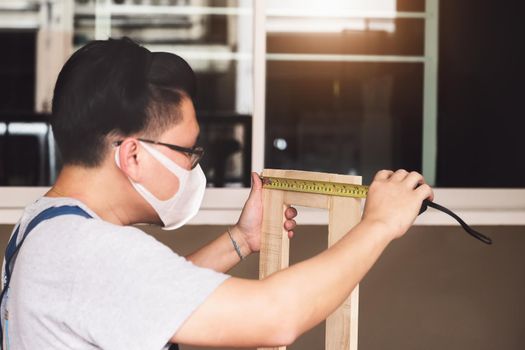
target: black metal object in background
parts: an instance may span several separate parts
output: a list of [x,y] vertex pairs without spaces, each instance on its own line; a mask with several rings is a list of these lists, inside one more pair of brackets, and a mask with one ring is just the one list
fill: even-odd
[[[52,167],[56,166],[54,154],[50,154],[49,150],[54,148],[49,143],[51,139],[49,134],[50,130],[48,122],[49,118],[48,114],[28,112],[0,112],[0,122],[4,131],[0,136],[0,186],[46,186],[51,183],[54,172]],[[44,133],[31,133],[30,131],[22,133],[10,133],[10,126],[14,123],[21,123],[27,126],[37,123],[41,125],[45,125],[47,129]]]
[[[201,128],[200,143],[205,149],[205,155],[201,162],[202,167],[208,179],[208,184],[214,187],[222,187],[232,185],[241,185],[245,187],[249,187],[251,182],[250,178],[251,168],[252,134],[252,115],[247,115],[220,113],[200,113],[198,118]],[[237,159],[238,163],[232,167],[232,157],[240,153],[240,159]]]
[[[0,121],[5,127],[5,132],[0,134],[0,186],[49,186],[54,180],[54,175],[58,172],[61,165],[59,154],[54,152],[53,138],[50,137],[49,114],[44,114],[28,112],[0,112]],[[201,128],[200,143],[206,148],[206,154],[201,163],[208,180],[209,185],[214,187],[235,186],[250,187],[252,127],[252,117],[248,115],[213,114],[206,113],[199,117]],[[21,123],[28,125],[35,123],[47,125],[47,131],[44,135],[27,133],[21,134],[9,134],[9,126],[13,123]],[[232,157],[237,155],[237,160],[232,164]]]

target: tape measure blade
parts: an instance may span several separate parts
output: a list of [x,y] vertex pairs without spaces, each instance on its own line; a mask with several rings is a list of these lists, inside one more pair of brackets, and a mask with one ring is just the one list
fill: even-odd
[[263,183],[263,187],[269,189],[278,189],[286,191],[290,191],[308,193],[328,195],[357,198],[366,198],[368,187],[363,185],[339,183],[326,181],[312,180],[285,178],[266,176],[262,176]]

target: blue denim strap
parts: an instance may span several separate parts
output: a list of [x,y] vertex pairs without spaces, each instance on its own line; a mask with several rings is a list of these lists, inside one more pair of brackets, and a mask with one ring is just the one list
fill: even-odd
[[[20,226],[17,227],[7,246],[5,256],[5,275],[3,283],[3,289],[0,295],[0,305],[2,304],[4,296],[8,290],[13,268],[17,253],[30,232],[39,224],[44,221],[63,215],[77,215],[89,219],[93,217],[78,206],[62,206],[58,207],[50,207],[38,214],[35,218],[31,220],[27,227],[19,244],[17,244],[18,237],[20,233]],[[3,348],[3,331],[1,323],[2,323],[5,315],[0,315],[2,320],[0,323],[0,348]],[[7,325],[7,319],[6,321],[6,327]]]
[[38,214],[28,225],[19,244],[17,244],[18,235],[20,234],[18,227],[9,242],[6,249],[5,258],[6,263],[5,267],[6,277],[5,275],[4,288],[9,283],[12,271],[13,259],[25,240],[29,234],[37,225],[46,220],[48,220],[58,216],[67,215],[76,215],[88,218],[92,218],[92,216],[78,206],[62,206],[58,207],[50,207]]

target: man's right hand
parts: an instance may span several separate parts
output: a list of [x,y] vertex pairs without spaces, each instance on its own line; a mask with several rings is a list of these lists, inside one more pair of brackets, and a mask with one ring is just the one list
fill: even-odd
[[426,184],[422,175],[416,172],[408,172],[402,169],[395,172],[388,170],[382,170],[378,172],[369,188],[368,196],[366,202],[363,217],[364,222],[378,223],[384,225],[386,234],[392,235],[390,238],[394,239],[400,237],[410,228],[418,214],[422,204],[423,200],[428,199],[432,201],[434,195],[430,186]]

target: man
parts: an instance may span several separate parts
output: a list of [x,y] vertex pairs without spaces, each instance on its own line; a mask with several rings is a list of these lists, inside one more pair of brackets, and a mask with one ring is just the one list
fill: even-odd
[[[55,88],[52,125],[64,166],[54,186],[43,198],[26,208],[17,229],[21,233],[15,240],[19,246],[25,231],[32,231],[17,254],[8,254],[6,269],[9,289],[3,301],[5,341],[14,349],[163,349],[171,342],[208,346],[273,346],[290,344],[301,334],[323,320],[343,302],[392,239],[403,235],[413,222],[424,199],[433,197],[432,190],[418,173],[380,171],[371,186],[362,221],[335,245],[322,253],[260,281],[235,278],[223,274],[245,256],[259,250],[262,215],[261,180],[252,173],[252,190],[237,224],[208,245],[184,259],[132,225],[136,223],[158,224],[168,228],[180,227],[194,215],[200,204],[206,181],[198,164],[203,150],[195,145],[199,132],[193,102],[195,79],[191,68],[178,56],[165,53],[152,53],[127,39],[92,42],[73,54],[61,71]],[[286,211],[285,228],[293,234],[295,209]],[[32,224],[42,214],[46,218]],[[16,255],[16,265],[8,258]]]

